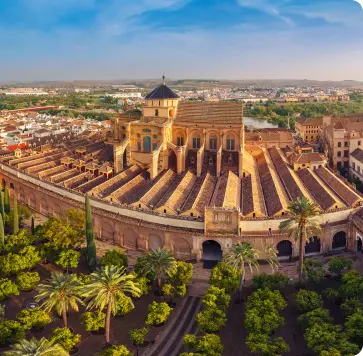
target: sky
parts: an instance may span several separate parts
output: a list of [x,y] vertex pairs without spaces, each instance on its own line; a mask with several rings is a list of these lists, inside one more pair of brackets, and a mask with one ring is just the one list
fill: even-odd
[[329,80],[363,80],[363,10],[360,4],[352,0],[0,0],[0,81],[88,80],[138,79],[159,78],[164,72],[167,78],[180,79],[306,79]]

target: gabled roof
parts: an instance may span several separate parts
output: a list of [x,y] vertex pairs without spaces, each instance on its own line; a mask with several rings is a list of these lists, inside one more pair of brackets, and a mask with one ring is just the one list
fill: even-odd
[[359,149],[361,148],[357,148],[351,153],[350,154],[351,156],[356,159],[360,162],[363,162],[363,150]]
[[161,84],[145,97],[146,100],[150,100],[153,99],[157,100],[162,99],[178,99],[179,97],[176,93],[164,84]]

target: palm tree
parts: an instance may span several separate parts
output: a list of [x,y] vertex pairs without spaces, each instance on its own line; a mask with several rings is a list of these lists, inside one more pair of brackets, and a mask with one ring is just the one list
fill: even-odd
[[141,274],[145,275],[149,273],[153,275],[157,282],[158,289],[160,289],[162,279],[166,277],[176,269],[176,262],[174,257],[171,252],[167,249],[163,248],[164,249],[160,248],[153,250],[145,256],[143,258],[141,263],[140,272]]
[[320,211],[318,206],[313,202],[304,197],[290,202],[288,207],[289,219],[286,220],[280,223],[280,231],[287,234],[295,239],[295,241],[299,240],[299,260],[298,271],[299,279],[301,282],[303,277],[302,275],[304,255],[304,249],[306,242],[308,236],[316,236],[321,232],[321,228],[316,218]]
[[134,282],[135,275],[131,274],[126,274],[124,267],[119,268],[115,266],[110,266],[108,265],[96,270],[90,275],[90,282],[82,287],[81,290],[82,295],[89,301],[87,309],[93,309],[95,308],[101,311],[107,309],[105,324],[105,333],[106,343],[110,344],[110,325],[111,313],[115,315],[117,307],[116,303],[119,298],[125,297],[125,293],[129,293],[140,297],[141,292]]
[[83,304],[83,303],[80,297],[79,288],[79,283],[75,275],[64,274],[60,272],[55,272],[51,274],[51,278],[47,279],[44,284],[38,285],[39,294],[35,298],[37,302],[43,301],[42,307],[48,312],[54,310],[60,315],[62,315],[64,323],[64,327],[67,327],[67,312],[71,309],[78,312],[78,304]]
[[69,356],[69,353],[62,348],[59,344],[55,344],[43,337],[39,340],[33,338],[29,341],[25,339],[22,340],[18,343],[11,346],[12,350],[4,352],[4,356],[51,356],[55,355],[60,356]]

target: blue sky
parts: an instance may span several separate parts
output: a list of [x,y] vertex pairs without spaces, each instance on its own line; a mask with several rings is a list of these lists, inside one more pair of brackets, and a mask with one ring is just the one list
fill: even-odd
[[290,78],[334,80],[354,79],[363,81],[363,11],[360,5],[352,0],[0,0],[0,80],[56,80],[153,78],[160,77],[163,72],[170,78],[262,79],[286,79]]

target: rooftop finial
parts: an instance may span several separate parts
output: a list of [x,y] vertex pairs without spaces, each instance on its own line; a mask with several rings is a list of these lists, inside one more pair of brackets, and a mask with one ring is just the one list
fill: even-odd
[[164,86],[165,84],[165,77],[164,73],[162,77],[163,81]]

